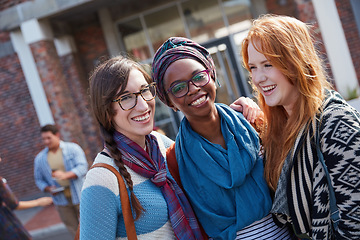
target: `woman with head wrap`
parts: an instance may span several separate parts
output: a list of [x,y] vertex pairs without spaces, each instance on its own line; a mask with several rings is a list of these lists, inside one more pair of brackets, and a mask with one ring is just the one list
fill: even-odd
[[152,71],[153,79],[157,84],[158,95],[161,100],[175,111],[180,110],[185,116],[181,123],[175,146],[176,158],[182,185],[199,220],[207,234],[214,239],[291,239],[287,226],[279,227],[275,224],[269,212],[272,204],[269,191],[263,176],[263,163],[259,153],[259,139],[257,133],[243,115],[234,111],[224,104],[215,104],[216,90],[216,73],[214,63],[208,51],[200,45],[186,38],[174,37],[169,39],[159,48],[154,57]]

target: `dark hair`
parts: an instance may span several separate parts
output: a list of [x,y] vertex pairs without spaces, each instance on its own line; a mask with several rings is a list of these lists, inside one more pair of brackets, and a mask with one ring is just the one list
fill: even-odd
[[140,71],[144,76],[147,82],[151,84],[152,80],[148,73],[139,65],[139,64],[129,58],[123,56],[119,56],[110,59],[97,66],[90,77],[90,104],[94,115],[99,125],[101,134],[104,140],[105,146],[110,152],[112,158],[114,158],[116,164],[119,168],[120,173],[125,179],[131,193],[131,202],[136,214],[136,219],[138,219],[142,211],[144,210],[133,192],[133,183],[130,175],[125,167],[121,157],[122,156],[113,137],[115,130],[112,121],[115,113],[112,107],[112,101],[120,96],[124,91],[127,85],[130,72],[134,68]]
[[49,132],[49,131],[53,134],[55,135],[56,134],[59,132],[58,127],[57,129],[56,125],[48,124],[42,127],[41,128],[40,132],[42,133],[45,132]]

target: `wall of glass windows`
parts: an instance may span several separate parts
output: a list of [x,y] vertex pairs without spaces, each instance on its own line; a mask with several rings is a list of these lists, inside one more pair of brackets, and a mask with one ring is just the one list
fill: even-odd
[[[120,44],[124,49],[127,52],[136,59],[145,64],[151,64],[152,58],[157,48],[168,38],[172,36],[180,36],[190,38],[208,48],[211,53],[215,63],[217,71],[217,77],[221,87],[218,88],[216,101],[228,104],[241,96],[251,96],[251,89],[248,83],[248,77],[241,64],[240,51],[241,42],[251,24],[251,19],[255,17],[254,12],[259,13],[259,9],[265,9],[265,4],[263,0],[184,0],[167,2],[162,5],[149,9],[125,18],[116,19],[116,27],[118,32]],[[175,113],[157,99],[155,124],[166,132],[169,137],[175,139],[180,120],[183,117],[181,113]]]

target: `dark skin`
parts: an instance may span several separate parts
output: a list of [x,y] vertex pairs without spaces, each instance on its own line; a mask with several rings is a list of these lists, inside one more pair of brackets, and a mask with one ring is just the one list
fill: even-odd
[[[216,95],[216,87],[215,82],[212,78],[207,85],[202,87],[197,87],[191,82],[188,83],[188,93],[184,96],[178,99],[169,93],[170,105],[175,110],[179,109],[186,117],[194,131],[212,143],[221,145],[226,150],[226,145],[221,130],[221,122],[220,117],[214,103]],[[165,88],[169,89],[171,85],[178,81],[182,81],[190,79],[197,73],[206,69],[198,62],[191,59],[182,59],[171,64],[167,70],[164,77],[165,81]]]
[[[212,143],[221,145],[225,149],[227,149],[221,129],[221,120],[215,104],[216,92],[216,85],[214,79],[211,79],[205,86],[199,87],[195,86],[192,82],[188,82],[188,93],[182,97],[176,98],[172,93],[168,93],[169,105],[175,111],[180,110],[186,117],[194,131]],[[164,88],[169,89],[174,84],[180,81],[186,81],[190,79],[199,72],[205,70],[204,66],[200,63],[192,59],[180,59],[171,64],[166,71],[164,77]],[[249,122],[254,122],[257,114],[261,111],[256,104],[251,100],[243,97],[239,99],[238,110],[242,111]]]
[[[210,118],[209,117],[200,122],[201,121],[193,121],[189,120],[189,122],[193,130],[206,139],[212,143],[221,145],[224,149],[227,149],[223,135],[221,131],[221,123],[220,118],[216,110],[216,113],[217,117],[214,116]],[[211,129],[211,131],[208,130]]]

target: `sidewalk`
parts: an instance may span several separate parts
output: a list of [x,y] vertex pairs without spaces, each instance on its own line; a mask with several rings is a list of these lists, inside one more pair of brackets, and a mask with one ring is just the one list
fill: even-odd
[[15,213],[28,231],[29,231],[34,240],[48,240],[46,239],[55,240],[59,239],[64,240],[72,240],[71,236],[68,232],[65,226],[62,222],[56,209],[54,205],[52,205],[45,207],[38,207],[19,211],[15,211]]

